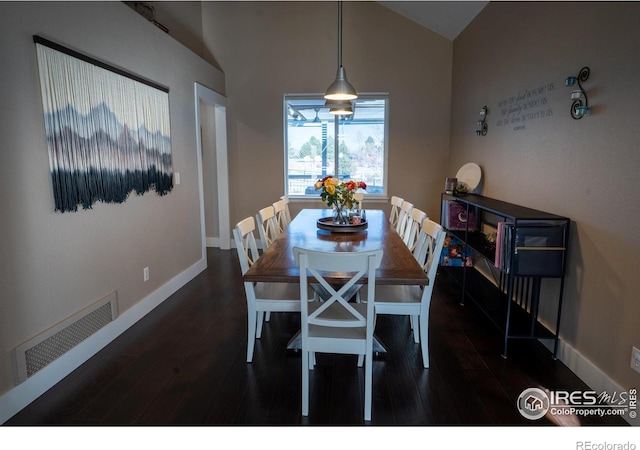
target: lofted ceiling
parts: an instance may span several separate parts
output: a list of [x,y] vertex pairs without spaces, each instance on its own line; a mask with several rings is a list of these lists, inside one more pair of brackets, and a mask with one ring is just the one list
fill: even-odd
[[378,3],[448,39],[454,40],[489,2],[487,1],[379,1]]

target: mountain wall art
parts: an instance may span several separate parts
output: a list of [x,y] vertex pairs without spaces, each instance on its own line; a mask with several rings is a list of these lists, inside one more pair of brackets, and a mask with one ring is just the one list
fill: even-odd
[[90,210],[95,202],[112,203],[123,203],[132,192],[141,195],[152,190],[163,197],[173,189],[168,89],[115,68],[34,35],[36,47],[44,113],[44,119],[55,207],[55,211],[74,212],[80,207]]

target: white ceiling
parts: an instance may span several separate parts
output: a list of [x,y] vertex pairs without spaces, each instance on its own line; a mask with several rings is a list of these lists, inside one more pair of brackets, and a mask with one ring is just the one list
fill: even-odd
[[455,39],[489,2],[487,1],[455,1],[379,1],[378,3],[451,40]]

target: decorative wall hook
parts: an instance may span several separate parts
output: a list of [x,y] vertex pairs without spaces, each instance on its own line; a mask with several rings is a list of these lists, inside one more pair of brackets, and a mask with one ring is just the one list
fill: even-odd
[[577,77],[573,76],[567,77],[565,81],[566,86],[573,86],[577,85],[578,89],[571,91],[571,98],[573,101],[571,107],[571,117],[576,120],[583,118],[589,111],[588,100],[586,93],[581,84],[589,78],[590,71],[589,67],[584,66],[580,71]]
[[480,110],[480,119],[476,122],[478,126],[478,128],[476,131],[476,135],[479,136],[484,136],[487,134],[488,126],[486,122],[486,118],[487,114],[488,111],[486,106],[482,106],[484,107]]

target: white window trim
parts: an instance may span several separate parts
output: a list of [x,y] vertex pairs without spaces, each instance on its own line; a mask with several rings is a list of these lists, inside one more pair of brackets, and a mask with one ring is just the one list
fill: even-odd
[[[384,146],[383,176],[385,181],[383,188],[383,192],[379,194],[367,194],[367,201],[387,202],[389,198],[388,193],[388,171],[389,149],[389,109],[390,97],[388,92],[368,92],[366,93],[358,93],[358,99],[365,99],[369,98],[374,99],[385,98]],[[287,101],[291,99],[316,99],[323,96],[323,93],[285,93],[283,97],[283,135],[284,139],[283,144],[284,165],[283,192],[288,195],[289,199],[296,202],[313,200],[316,198],[311,195],[294,195],[288,194],[288,150]],[[334,134],[337,138],[338,132],[338,124],[336,121],[335,125],[336,129]]]

